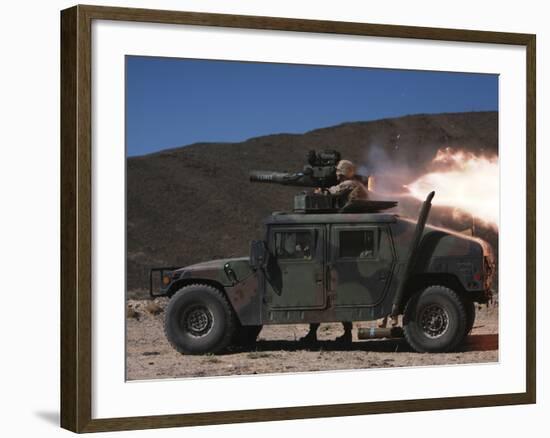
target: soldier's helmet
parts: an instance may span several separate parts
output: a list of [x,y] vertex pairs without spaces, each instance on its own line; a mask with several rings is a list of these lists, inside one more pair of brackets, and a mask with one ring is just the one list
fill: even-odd
[[337,165],[336,170],[336,174],[337,176],[341,175],[347,178],[352,178],[355,174],[355,167],[353,163],[351,161],[347,160],[340,160]]

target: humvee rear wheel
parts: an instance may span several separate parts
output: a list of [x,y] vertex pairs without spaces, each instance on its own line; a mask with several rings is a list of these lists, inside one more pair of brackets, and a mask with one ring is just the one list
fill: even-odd
[[468,319],[464,304],[458,295],[452,290],[443,286],[430,286],[411,297],[407,303],[404,314],[403,324],[405,338],[411,347],[418,352],[444,352],[454,350],[465,337]]
[[193,284],[184,287],[174,294],[167,307],[165,315],[164,327],[165,335],[172,346],[180,353],[191,354],[216,353],[226,348],[232,339],[236,326],[235,316],[227,300],[221,291],[212,286],[201,284]]

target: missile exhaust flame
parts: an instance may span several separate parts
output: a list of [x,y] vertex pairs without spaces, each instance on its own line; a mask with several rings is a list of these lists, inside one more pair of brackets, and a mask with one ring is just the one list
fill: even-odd
[[439,149],[431,164],[429,172],[420,177],[416,180],[404,186],[411,196],[420,200],[424,198],[426,193],[435,190],[436,196],[434,201],[435,205],[455,207],[457,216],[468,214],[480,222],[498,229],[499,215],[499,168],[497,155],[491,156],[476,155],[470,152],[448,148]]

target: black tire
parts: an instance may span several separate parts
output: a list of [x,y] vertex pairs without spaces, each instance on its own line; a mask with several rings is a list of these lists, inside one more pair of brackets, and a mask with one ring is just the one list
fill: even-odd
[[404,313],[404,335],[409,345],[417,352],[445,352],[454,350],[464,339],[467,325],[467,314],[462,300],[454,291],[444,286],[435,285],[430,286],[411,297],[407,303]]
[[236,331],[234,339],[234,343],[238,345],[245,346],[253,345],[256,341],[259,334],[262,329],[262,325],[255,325],[251,326],[239,326]]
[[476,307],[474,302],[470,300],[466,299],[464,301],[464,305],[467,317],[466,329],[465,334],[466,336],[469,335],[473,328],[475,322],[476,312]]
[[236,319],[232,309],[224,294],[216,288],[205,284],[193,284],[184,287],[173,295],[166,309],[164,327],[165,335],[172,346],[180,353],[191,354],[217,353],[225,349],[231,341],[236,328]]

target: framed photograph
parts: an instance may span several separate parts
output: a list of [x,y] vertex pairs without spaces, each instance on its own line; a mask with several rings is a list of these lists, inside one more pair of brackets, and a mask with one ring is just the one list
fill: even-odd
[[61,12],[61,427],[77,432],[90,432],[536,403],[535,277],[535,35],[466,30],[88,6],[76,6]]

